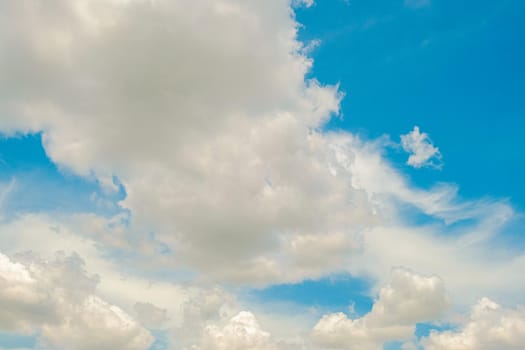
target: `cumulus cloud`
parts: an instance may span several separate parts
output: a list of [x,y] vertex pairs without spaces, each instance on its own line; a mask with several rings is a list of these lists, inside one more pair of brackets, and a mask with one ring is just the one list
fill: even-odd
[[134,306],[135,311],[137,315],[137,319],[139,320],[141,324],[149,328],[161,328],[165,324],[168,319],[167,314],[167,310],[158,307],[151,303],[147,302],[137,302]]
[[[2,221],[0,246],[10,252],[31,249],[48,252],[60,249],[82,252],[96,272],[107,273],[102,282],[87,274],[77,256],[61,256],[53,263],[39,261],[30,255],[15,261],[1,256],[0,326],[11,331],[40,332],[42,345],[69,348],[148,348],[152,335],[122,310],[133,312],[146,327],[168,329],[181,347],[196,344],[205,349],[271,349],[282,346],[260,327],[253,314],[239,311],[231,295],[219,289],[180,286],[173,283],[183,272],[195,277],[191,282],[208,286],[210,281],[254,286],[297,281],[347,270],[383,281],[383,274],[393,266],[423,267],[426,273],[438,272],[466,291],[459,272],[434,257],[460,262],[478,287],[503,289],[508,279],[517,280],[525,263],[524,257],[496,262],[483,283],[487,239],[515,214],[506,203],[459,201],[456,187],[445,184],[429,190],[416,190],[383,158],[383,140],[369,141],[343,131],[321,131],[331,116],[338,113],[342,93],[337,85],[328,86],[307,77],[312,64],[307,46],[297,40],[297,26],[291,6],[312,5],[313,1],[170,0],[56,0],[43,4],[38,0],[0,1],[0,72],[0,132],[9,135],[41,132],[47,156],[63,170],[97,180],[106,191],[114,190],[114,176],[124,185],[126,197],[120,204],[124,213],[111,218],[89,214],[49,217],[36,213]],[[373,347],[388,339],[405,339],[413,333],[414,323],[432,318],[446,305],[440,280],[397,269],[369,314],[354,321],[342,314],[326,315],[313,330],[319,342],[349,347],[348,338]],[[475,218],[477,229],[458,233],[452,240],[436,239],[437,232],[405,226],[399,211],[405,205],[448,224]],[[410,153],[409,164],[416,167],[440,164],[440,152],[417,127],[402,138],[402,146]],[[0,204],[6,200],[5,191],[0,194]]]
[[235,298],[230,294],[219,288],[204,290],[192,290],[179,309],[182,317],[181,321],[179,326],[172,330],[174,342],[180,344],[179,348],[189,348],[201,342],[204,336],[204,333],[208,326],[225,322],[239,312]]
[[117,306],[111,305],[95,296],[90,295],[79,305],[74,305],[66,315],[63,321],[57,324],[44,324],[41,328],[41,341],[46,347],[64,349],[73,349],[86,350],[95,348],[110,349],[128,349],[133,350],[148,349],[154,340],[151,334]]
[[93,294],[99,277],[88,275],[84,269],[82,260],[76,255],[66,256],[59,253],[53,261],[40,260],[30,253],[17,256],[18,263],[0,253],[0,328],[5,330],[39,335],[39,343],[46,348],[65,348],[86,349],[101,348],[128,349],[132,350],[147,349],[151,344],[153,339],[150,333],[119,308],[106,302]]
[[[172,348],[178,349],[195,344],[202,336],[203,329],[211,322],[220,322],[231,317],[240,310],[234,295],[219,287],[199,286],[198,280],[190,283],[175,283],[171,270],[164,270],[168,278],[153,277],[145,272],[141,275],[133,261],[127,260],[130,266],[122,263],[123,257],[117,260],[108,258],[107,253],[96,248],[100,241],[90,239],[89,231],[93,230],[99,225],[88,225],[83,219],[79,222],[71,221],[59,222],[55,219],[32,214],[7,223],[0,224],[0,236],[5,237],[0,242],[0,250],[8,251],[12,256],[16,256],[18,261],[27,255],[27,261],[24,265],[30,265],[36,258],[36,253],[28,254],[15,254],[29,245],[33,246],[33,251],[38,252],[38,256],[52,256],[58,245],[69,252],[76,251],[83,257],[73,254],[80,266],[84,266],[83,260],[86,260],[86,269],[98,275],[88,275],[92,279],[85,281],[81,278],[84,270],[72,270],[69,274],[72,285],[85,285],[84,289],[88,289],[88,281],[91,281],[91,292],[96,285],[95,293],[100,299],[109,304],[115,305],[130,315],[134,315],[136,320],[143,326],[157,331],[166,332]],[[63,278],[42,287],[44,293],[55,288],[62,288],[65,283]],[[14,317],[5,321],[2,328],[17,332],[24,332],[24,327],[9,328],[13,321]],[[40,310],[37,316],[42,314],[42,319],[51,317]],[[81,310],[82,299],[79,297],[77,308]],[[5,308],[4,317],[8,316],[8,308]],[[77,224],[88,231],[84,233]],[[67,328],[56,330],[66,332]],[[155,272],[161,268],[157,264]],[[26,327],[28,331],[36,328]],[[60,256],[68,256],[61,252]]]
[[315,343],[323,347],[334,349],[365,349],[369,350],[376,349],[381,350],[385,342],[410,339],[413,335],[416,323],[435,319],[441,315],[448,305],[446,292],[442,281],[436,277],[424,277],[403,269],[395,269],[392,273],[391,283],[380,290],[379,296],[370,312],[361,318],[355,319],[349,319],[344,313],[326,314],[314,327],[312,335]]
[[[57,0],[45,6],[34,0],[0,3],[0,49],[5,53],[0,63],[5,83],[0,88],[0,129],[5,133],[43,132],[44,147],[51,160],[63,168],[111,185],[113,176],[119,177],[127,196],[120,204],[131,216],[110,225],[112,230],[96,228],[91,233],[101,248],[115,248],[144,254],[148,263],[195,271],[201,279],[261,285],[278,282],[293,282],[343,270],[350,265],[350,252],[363,250],[358,236],[364,229],[396,217],[398,203],[407,203],[428,214],[450,222],[480,216],[471,206],[455,204],[455,188],[446,185],[429,191],[414,190],[383,158],[381,142],[366,142],[346,132],[320,132],[321,127],[338,110],[342,95],[337,86],[326,86],[305,77],[313,63],[296,37],[298,25],[288,0],[248,2],[238,0],[204,1],[117,1]],[[413,147],[415,165],[427,164],[428,137],[416,130],[405,139]],[[93,226],[105,225],[104,220],[88,215],[83,220]],[[152,231],[157,242],[149,242]]]
[[[198,344],[204,328],[210,323],[221,325],[241,310],[251,309],[277,341],[292,339],[306,332],[317,319],[316,314],[308,310],[299,311],[295,308],[285,308],[281,305],[271,310],[264,306],[251,305],[240,307],[235,300],[235,296],[218,288],[209,289],[197,287],[198,281],[194,281],[189,285],[178,285],[161,277],[137,276],[130,272],[129,267],[136,273],[136,265],[126,266],[120,260],[112,262],[96,248],[96,242],[88,239],[88,232],[95,228],[82,220],[78,226],[73,222],[57,224],[55,220],[44,216],[30,215],[0,226],[0,235],[5,238],[0,242],[1,250],[12,252],[19,251],[30,245],[43,256],[51,255],[58,245],[69,251],[78,251],[86,261],[88,269],[100,275],[101,279],[97,286],[98,293],[103,299],[120,306],[129,313],[134,315],[136,301],[154,304],[158,311],[166,309],[168,320],[160,327],[168,332],[174,344],[189,347],[193,344]],[[424,274],[438,273],[446,282],[453,301],[461,305],[468,305],[485,294],[504,299],[511,303],[520,302],[525,285],[521,277],[525,262],[523,258],[506,258],[496,247],[483,243],[480,247],[474,238],[463,240],[459,237],[443,237],[427,229],[388,226],[366,231],[362,238],[364,248],[352,255],[353,265],[345,267],[353,274],[371,276],[380,283],[391,284],[390,265],[416,266]],[[493,231],[487,221],[471,228],[473,234],[486,236],[485,230]],[[279,341],[278,347],[288,349]],[[494,258],[490,261],[485,260],[488,255]],[[169,270],[163,270],[170,279]]]
[[[436,274],[445,280],[455,302],[465,305],[470,305],[480,298],[487,295],[503,299],[510,303],[521,303],[525,281],[520,277],[525,264],[525,256],[519,251],[511,255],[505,247],[494,245],[497,234],[513,215],[509,208],[489,205],[486,209],[486,218],[475,220],[474,225],[463,224],[460,229],[453,230],[436,224],[416,227],[402,223],[381,225],[365,230],[362,235],[363,249],[360,253],[353,256],[353,263],[348,270],[355,275],[365,271],[384,283],[388,281],[390,267],[395,265],[408,266],[426,274]],[[486,260],[487,255],[494,257],[490,261]],[[449,235],[442,234],[446,229]]]
[[258,322],[253,314],[247,311],[243,311],[230,319],[227,324],[222,327],[211,325],[206,327],[200,348],[204,350],[277,350],[276,345],[271,341],[270,334],[262,330]]
[[516,350],[525,348],[525,309],[521,308],[513,309],[504,308],[491,300],[487,298],[483,298],[474,306],[469,320],[457,330],[440,332],[434,331],[425,339],[421,342],[426,350],[494,350],[499,349],[512,350]]
[[241,281],[252,279],[267,280],[299,279],[303,276],[317,274],[327,269],[289,269],[291,276],[281,276],[283,270],[275,267],[284,260],[270,258],[299,236],[335,233],[374,220],[364,195],[350,187],[345,176],[334,177],[326,168],[331,153],[326,140],[316,129],[338,110],[341,95],[336,86],[323,86],[314,80],[304,80],[312,61],[302,53],[303,45],[296,40],[297,23],[292,19],[289,1],[247,2],[237,0],[176,3],[168,1],[57,1],[45,7],[32,0],[2,4],[2,37],[2,51],[7,53],[1,63],[10,89],[1,91],[0,128],[5,132],[43,132],[46,151],[53,161],[74,172],[103,180],[116,174],[126,189],[127,197],[121,204],[132,211],[134,224],[149,232],[153,230],[182,261],[193,268],[206,270],[206,275]]
[[410,155],[407,161],[407,164],[415,168],[427,167],[430,166],[438,168],[442,168],[442,157],[438,148],[434,146],[427,133],[421,133],[419,127],[415,126],[413,130],[407,134],[401,136],[401,144],[404,150]]

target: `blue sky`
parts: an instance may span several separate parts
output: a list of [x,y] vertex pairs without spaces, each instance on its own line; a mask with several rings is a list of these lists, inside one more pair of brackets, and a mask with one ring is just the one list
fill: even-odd
[[[64,169],[60,169],[48,158],[43,147],[41,134],[29,134],[10,137],[3,136],[0,142],[0,164],[1,170],[0,181],[11,184],[10,199],[3,209],[12,214],[32,212],[44,212],[51,211],[65,213],[90,211],[105,215],[112,215],[119,211],[117,202],[126,195],[122,192],[108,194],[103,191],[95,179],[83,178]],[[115,207],[99,206],[101,198],[114,205]]]
[[525,107],[522,102],[525,91],[525,68],[522,63],[525,59],[524,27],[525,5],[520,1],[434,1],[419,8],[402,7],[402,1],[346,1],[331,0],[317,3],[314,8],[298,10],[297,18],[304,25],[298,33],[303,40],[321,39],[321,44],[313,52],[315,64],[311,75],[324,82],[339,82],[347,95],[342,104],[344,119],[332,119],[331,127],[357,131],[373,138],[386,133],[395,137],[418,125],[429,133],[444,155],[445,166],[440,172],[428,171],[409,173],[416,183],[428,186],[438,181],[459,183],[461,194],[467,197],[493,196],[510,198],[514,204],[521,208],[525,206],[525,193],[522,186],[516,186],[521,180],[525,160],[523,139]]
[[[0,349],[28,348],[49,349],[182,349],[219,350],[344,349],[348,350],[447,349],[455,341],[480,341],[467,350],[486,350],[483,344],[493,342],[502,349],[515,349],[525,344],[522,271],[525,266],[525,188],[521,183],[525,168],[525,2],[516,0],[489,1],[413,0],[320,0],[290,7],[287,1],[243,3],[237,0],[186,2],[184,11],[168,1],[115,4],[114,0],[89,5],[83,0],[60,0],[48,8],[29,0],[25,6],[0,3],[0,20],[20,19],[0,28],[1,71],[6,73],[0,88],[0,280],[7,292],[0,291]],[[491,328],[508,330],[506,339],[490,339]],[[514,328],[497,323],[506,317]],[[300,44],[310,48],[305,52],[294,51]]]

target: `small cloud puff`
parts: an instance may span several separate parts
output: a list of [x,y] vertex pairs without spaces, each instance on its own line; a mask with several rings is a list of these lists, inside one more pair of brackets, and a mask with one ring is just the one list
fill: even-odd
[[409,155],[407,162],[407,164],[415,168],[428,167],[433,167],[439,169],[443,167],[441,152],[440,154],[439,148],[435,147],[427,133],[421,133],[419,127],[415,126],[413,130],[405,135],[401,135],[401,143],[402,147]]

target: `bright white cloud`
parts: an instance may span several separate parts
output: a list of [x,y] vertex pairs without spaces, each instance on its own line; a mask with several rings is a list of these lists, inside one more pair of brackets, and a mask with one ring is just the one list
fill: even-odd
[[[0,72],[0,132],[10,134],[42,131],[47,155],[62,168],[96,180],[109,192],[117,175],[128,195],[120,204],[130,212],[107,219],[90,213],[67,216],[26,215],[2,221],[0,247],[10,253],[32,249],[48,255],[58,249],[82,254],[91,270],[104,276],[94,293],[96,282],[78,263],[16,263],[0,255],[0,301],[6,305],[0,315],[0,326],[26,333],[38,328],[47,347],[143,349],[152,340],[148,332],[121,310],[134,313],[145,326],[167,330],[177,346],[201,345],[202,349],[269,349],[285,347],[261,328],[252,313],[240,312],[233,296],[219,288],[211,288],[209,282],[232,282],[248,286],[297,281],[345,271],[382,282],[393,265],[421,269],[426,274],[438,273],[451,286],[461,302],[472,297],[468,292],[503,294],[512,280],[517,294],[525,292],[525,282],[519,281],[525,257],[500,254],[496,262],[486,263],[487,252],[497,251],[488,241],[515,213],[505,202],[459,200],[455,186],[442,185],[430,190],[416,189],[383,158],[384,140],[366,141],[349,133],[319,131],[332,114],[338,113],[342,94],[337,86],[328,86],[305,78],[313,62],[306,56],[310,47],[296,40],[297,27],[291,5],[312,5],[313,1],[178,0],[57,0],[44,4],[38,0],[0,1]],[[390,284],[382,289],[371,313],[354,321],[342,314],[326,315],[315,327],[316,340],[348,348],[360,344],[375,347],[387,339],[408,339],[416,322],[435,318],[446,304],[441,281],[396,269]],[[417,128],[402,137],[402,147],[411,154],[407,163],[415,167],[441,166],[439,149]],[[475,223],[457,231],[453,238],[440,236],[441,227],[412,227],[399,212],[406,206],[448,224],[470,219]],[[180,273],[194,273],[193,286],[174,284]],[[56,292],[61,288],[69,294],[59,303]],[[6,199],[7,190],[0,193],[0,206]]]
[[207,327],[213,324],[220,324],[225,322],[234,316],[239,310],[234,297],[220,289],[215,288],[210,290],[191,290],[179,309],[182,317],[180,324],[174,329],[172,329],[173,344],[178,344],[177,348],[190,348],[199,344],[203,341],[203,337]]
[[270,334],[262,330],[254,315],[248,311],[243,311],[230,319],[227,324],[222,327],[211,325],[206,327],[201,344],[200,349],[211,350],[277,350],[276,345],[271,341]]
[[[44,7],[34,0],[1,3],[0,49],[6,53],[0,63],[6,83],[0,89],[0,129],[6,132],[43,132],[46,152],[59,166],[106,183],[116,174],[125,186],[127,196],[120,204],[131,211],[131,226],[120,225],[118,217],[108,231],[105,221],[87,214],[83,221],[94,229],[88,234],[103,248],[116,248],[141,253],[149,265],[195,270],[204,279],[263,285],[276,282],[291,282],[346,270],[351,264],[351,252],[363,249],[359,237],[363,229],[398,218],[398,205],[407,203],[426,213],[450,222],[481,216],[475,204],[458,203],[454,187],[444,186],[428,191],[415,190],[383,159],[381,142],[366,142],[346,132],[329,133],[317,131],[332,113],[337,113],[342,95],[336,86],[325,86],[304,77],[313,63],[304,53],[305,46],[296,39],[297,26],[288,0],[248,2],[238,0],[204,1],[56,1]],[[428,163],[429,138],[416,129],[405,138],[413,147],[415,164]],[[167,247],[171,254],[159,254],[159,246]],[[148,240],[153,230],[157,246]]]
[[185,264],[213,276],[243,282],[289,280],[318,275],[334,268],[334,264],[282,269],[276,266],[288,260],[282,254],[291,242],[302,235],[334,234],[375,220],[365,196],[348,185],[348,178],[332,176],[327,167],[331,152],[324,137],[314,130],[338,110],[341,96],[336,87],[322,86],[314,80],[304,81],[312,62],[302,52],[304,47],[295,39],[297,24],[292,17],[288,0],[248,2],[234,0],[176,3],[169,1],[104,2],[58,1],[43,9],[37,1],[2,3],[2,25],[10,29],[2,32],[2,51],[8,53],[1,63],[12,88],[0,93],[2,104],[0,128],[6,132],[44,131],[45,147],[51,159],[64,167],[83,175],[93,174],[102,181],[117,174],[126,188],[127,196],[122,205],[131,210],[134,224],[148,232],[154,230]]
[[148,349],[153,341],[152,335],[118,307],[108,304],[96,296],[90,295],[79,305],[73,305],[66,315],[63,321],[57,324],[47,323],[41,326],[41,342],[48,348],[89,350],[97,348],[104,349],[127,349],[131,350]]
[[390,284],[380,290],[379,297],[370,312],[361,318],[351,319],[342,313],[328,314],[321,319],[314,328],[312,336],[315,342],[322,348],[326,347],[332,349],[354,349],[381,350],[385,342],[406,340],[411,338],[415,330],[415,323],[436,319],[441,315],[448,305],[447,296],[442,281],[436,277],[424,277],[403,269],[397,269],[392,272],[392,279]]
[[482,298],[476,306],[474,306],[469,320],[456,331],[431,332],[430,336],[422,341],[425,350],[497,350],[501,349],[510,350],[517,350],[525,348],[525,308],[511,309],[505,308],[486,298]]
[[109,304],[93,294],[99,277],[86,274],[82,260],[77,256],[66,256],[59,253],[54,261],[41,261],[32,254],[28,253],[17,257],[24,263],[14,261],[0,253],[0,303],[1,307],[0,318],[0,328],[5,330],[39,334],[39,341],[44,348],[68,348],[83,349],[104,348],[138,350],[148,348],[153,340],[152,335],[117,306]]
[[[50,218],[32,215],[0,226],[0,235],[5,238],[0,242],[2,249],[12,252],[23,250],[29,244],[34,245],[33,249],[45,256],[52,254],[58,245],[69,251],[77,251],[85,258],[90,271],[97,272],[101,277],[97,290],[99,295],[110,302],[120,306],[130,314],[134,314],[136,302],[154,304],[157,311],[166,310],[168,321],[161,325],[163,329],[169,330],[174,344],[192,345],[197,344],[205,327],[210,322],[220,324],[242,309],[237,306],[234,297],[219,289],[205,290],[195,287],[190,288],[152,279],[135,277],[118,261],[110,262],[96,247],[99,235],[95,234],[90,237],[97,237],[97,241],[89,241],[90,233],[97,232],[99,224],[92,226],[86,224],[90,221],[69,222],[58,224]],[[373,276],[380,282],[388,282],[390,266],[395,265],[416,266],[426,274],[437,273],[446,281],[454,302],[465,305],[484,295],[489,295],[504,298],[510,302],[519,302],[525,287],[521,278],[525,262],[522,257],[508,258],[495,247],[487,244],[468,234],[462,240],[460,235],[453,239],[441,237],[430,229],[388,226],[376,228],[365,233],[360,239],[365,248],[354,252],[352,266],[347,267],[355,275]],[[258,319],[264,320],[265,328],[280,339],[296,337],[307,329],[315,314],[295,309],[288,311],[280,305],[274,312],[260,306],[253,309]],[[484,228],[492,232],[489,223],[480,223],[480,227],[472,227],[472,232],[487,238]],[[391,286],[402,284],[403,278],[392,279]],[[395,287],[393,295],[400,295],[401,287]],[[303,313],[296,319],[285,314]],[[148,325],[146,317],[136,317]],[[494,257],[490,262],[485,259],[489,255]]]
[[[454,231],[448,231],[449,236],[444,236],[442,225],[431,225],[424,227],[412,227],[404,225],[393,225],[379,226],[364,232],[362,237],[364,249],[358,254],[354,255],[353,265],[348,268],[354,275],[366,272],[381,281],[388,282],[390,266],[397,265],[415,267],[424,274],[437,274],[446,282],[455,304],[470,305],[480,298],[487,295],[506,300],[510,303],[521,303],[525,281],[520,277],[525,266],[525,258],[521,252],[510,254],[507,248],[494,245],[494,232],[498,232],[494,218]],[[491,256],[494,258],[487,261],[486,256]]]
[[[129,315],[135,315],[140,324],[151,329],[161,329],[167,332],[177,349],[194,344],[201,338],[202,332],[208,322],[218,321],[231,317],[239,310],[234,296],[219,287],[199,287],[198,281],[194,281],[191,285],[179,284],[146,275],[139,276],[146,273],[148,266],[135,265],[134,261],[127,260],[130,266],[124,266],[121,259],[110,259],[105,251],[96,248],[100,241],[89,239],[93,237],[99,238],[97,230],[106,229],[104,225],[100,225],[104,218],[94,220],[95,225],[90,225],[82,217],[80,221],[68,220],[62,222],[41,215],[29,215],[10,222],[0,225],[0,236],[5,237],[0,243],[0,251],[7,251],[11,254],[22,251],[30,244],[39,256],[53,256],[57,246],[69,252],[78,252],[86,262],[86,269],[92,272],[96,272],[100,279],[96,278],[96,294],[106,302],[118,306]],[[22,331],[32,329],[24,318],[20,327],[13,329],[13,318],[8,318],[0,328]],[[64,282],[51,281],[41,289],[44,293],[55,288],[62,288]],[[52,318],[36,307],[28,307],[27,310],[41,315],[43,321]],[[81,284],[82,273],[78,271],[70,274],[72,283]],[[8,308],[5,307],[3,317],[9,317]],[[67,332],[68,325],[56,330]],[[108,234],[116,234],[119,232],[107,231]],[[79,310],[82,304],[79,300]],[[155,269],[161,268],[156,264]],[[147,255],[146,252],[138,252]]]
[[419,127],[415,126],[413,130],[407,134],[401,136],[401,144],[403,148],[409,155],[407,164],[416,168],[431,166],[437,168],[441,168],[442,164],[442,157],[438,148],[434,146],[427,133],[421,133]]

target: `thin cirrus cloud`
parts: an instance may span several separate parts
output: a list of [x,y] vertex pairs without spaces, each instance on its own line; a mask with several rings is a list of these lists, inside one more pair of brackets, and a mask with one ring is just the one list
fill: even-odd
[[[0,88],[0,131],[8,137],[41,133],[46,155],[61,171],[97,181],[103,194],[125,190],[125,198],[113,196],[118,213],[70,212],[24,212],[3,219],[0,264],[1,302],[0,325],[5,332],[38,334],[38,345],[45,348],[75,348],[148,349],[160,333],[170,349],[321,349],[327,346],[350,350],[356,343],[374,350],[389,341],[420,342],[413,338],[417,322],[439,322],[455,307],[473,304],[487,292],[501,298],[524,267],[523,255],[508,256],[489,243],[516,214],[507,202],[495,200],[461,200],[454,185],[443,184],[430,189],[418,189],[385,158],[385,139],[368,140],[346,131],[323,131],[324,124],[339,111],[343,94],[337,85],[326,85],[309,76],[313,61],[308,55],[313,45],[298,41],[293,6],[311,6],[313,2],[219,0],[189,1],[59,0],[44,4],[36,0],[0,2],[0,69],[3,73]],[[242,300],[237,288],[255,288],[326,277],[339,272],[373,280],[372,296],[378,296],[369,314],[355,320],[342,313],[305,312],[301,323],[281,310],[267,310]],[[401,139],[413,167],[441,164],[439,151],[417,127]],[[468,323],[462,333],[433,334],[421,345],[430,347],[465,335],[471,327]],[[434,220],[435,225],[417,225],[404,215],[406,207]],[[525,285],[517,283],[508,300],[518,301]],[[489,250],[499,253],[496,262],[489,266],[484,258]],[[8,182],[3,188],[2,205],[12,194]]]

